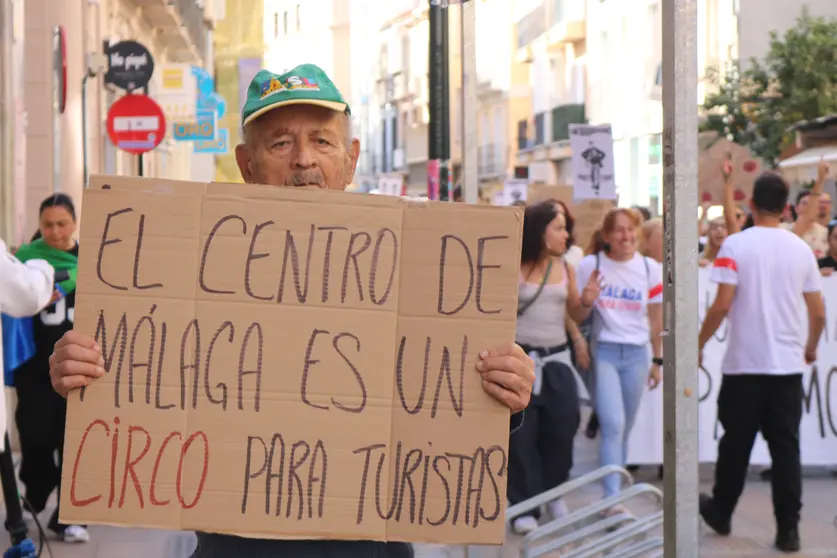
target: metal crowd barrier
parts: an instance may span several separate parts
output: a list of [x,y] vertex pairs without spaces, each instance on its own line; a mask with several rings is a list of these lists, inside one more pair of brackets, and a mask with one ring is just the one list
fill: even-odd
[[[561,518],[550,520],[524,536],[520,558],[537,558],[576,543],[581,545],[561,554],[562,558],[590,558],[606,552],[612,558],[631,558],[645,555],[662,547],[662,537],[647,538],[648,533],[662,525],[663,517],[662,507],[663,499],[662,491],[650,484],[634,484],[632,475],[622,467],[612,465],[603,467],[508,508],[504,517],[507,523],[524,513],[531,511],[581,488],[600,481],[609,474],[618,474],[626,480],[627,487],[618,493],[574,511]],[[601,518],[600,513],[616,505],[643,495],[649,495],[655,497],[659,511],[640,518],[627,513]],[[465,548],[465,557],[470,558],[470,547]],[[499,557],[503,548],[497,550]],[[547,538],[551,540],[537,544]],[[566,532],[554,539],[562,531]]]

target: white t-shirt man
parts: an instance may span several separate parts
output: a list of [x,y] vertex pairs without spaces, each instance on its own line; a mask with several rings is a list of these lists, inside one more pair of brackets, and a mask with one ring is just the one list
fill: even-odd
[[821,279],[816,259],[806,242],[793,233],[782,228],[756,226],[730,236],[724,241],[710,273],[712,282],[737,285],[731,308],[728,314],[729,334],[727,349],[722,362],[721,372],[728,375],[757,374],[789,375],[802,373],[805,368],[804,352],[807,323],[803,294],[821,291]]
[[[605,285],[595,303],[595,316],[593,320],[594,333],[598,341],[634,345],[647,345],[650,341],[650,329],[646,305],[663,303],[662,267],[660,263],[636,253],[630,261],[617,261],[610,258],[603,252],[598,255],[598,268]],[[582,260],[577,269],[577,285],[580,293],[597,267],[597,255],[588,255]]]

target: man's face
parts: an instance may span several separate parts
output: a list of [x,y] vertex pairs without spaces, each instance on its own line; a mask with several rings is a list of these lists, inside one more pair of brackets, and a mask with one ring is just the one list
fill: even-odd
[[819,212],[818,214],[821,219],[830,219],[832,208],[832,203],[831,196],[826,193],[822,193],[820,197],[819,204]]
[[236,147],[236,158],[244,182],[280,186],[309,187],[342,190],[352,182],[360,150],[359,140],[353,139],[348,146],[350,134],[348,116],[326,108],[310,105],[293,105],[278,108],[262,115],[248,125],[246,143]]

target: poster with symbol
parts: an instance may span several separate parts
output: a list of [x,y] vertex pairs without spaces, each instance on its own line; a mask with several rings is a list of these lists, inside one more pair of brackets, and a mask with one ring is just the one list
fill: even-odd
[[598,125],[570,124],[569,128],[572,157],[572,184],[574,188],[576,200],[593,199],[616,199],[615,174],[614,170],[612,129],[610,125]]
[[528,186],[527,180],[513,179],[511,180],[506,180],[504,184],[503,195],[503,205],[509,206],[520,202],[527,202]]

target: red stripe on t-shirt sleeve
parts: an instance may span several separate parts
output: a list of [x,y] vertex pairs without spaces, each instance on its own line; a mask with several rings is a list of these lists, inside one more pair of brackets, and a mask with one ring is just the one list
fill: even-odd
[[714,262],[714,268],[725,268],[735,272],[737,272],[737,265],[735,260],[731,258],[717,258]]
[[649,299],[650,300],[660,295],[663,291],[663,286],[662,284],[658,284],[649,290],[648,300]]

